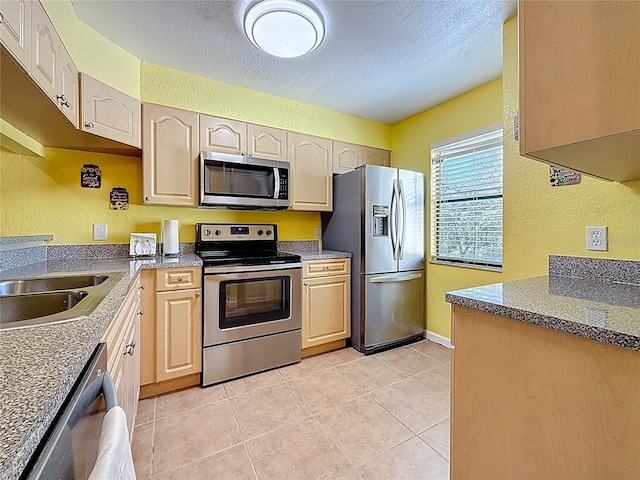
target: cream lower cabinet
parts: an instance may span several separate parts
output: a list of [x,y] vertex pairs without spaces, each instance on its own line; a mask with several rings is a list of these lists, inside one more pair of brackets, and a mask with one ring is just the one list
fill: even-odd
[[303,356],[306,349],[343,340],[350,337],[350,312],[351,308],[350,291],[350,258],[349,259],[310,260],[303,262],[302,297],[302,342]]
[[199,138],[199,113],[158,105],[144,103],[142,110],[143,125],[142,129],[143,187],[144,203],[183,206],[196,206],[198,202]]
[[321,211],[333,211],[333,197],[332,158],[333,146],[331,140],[292,132],[287,132],[288,158],[291,170],[290,181],[291,209],[296,210]]
[[[145,288],[140,301],[146,313],[141,328],[141,382],[145,389],[145,396],[166,392],[198,383],[194,378],[201,371],[202,337],[201,323],[202,313],[201,293],[202,271],[197,268],[189,269],[170,268],[154,270],[144,270],[142,274],[145,285],[150,284],[150,288]],[[187,383],[180,383],[187,378]]]
[[125,410],[130,438],[132,438],[140,390],[140,318],[144,313],[139,309],[140,301],[139,293],[140,287],[139,278],[132,285],[122,305],[116,314],[103,338],[107,345],[107,370],[113,379],[117,394],[118,404]]

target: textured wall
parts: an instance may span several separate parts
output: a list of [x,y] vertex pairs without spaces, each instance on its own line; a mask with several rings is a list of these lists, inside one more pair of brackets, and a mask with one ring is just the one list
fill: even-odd
[[[640,260],[640,181],[623,184],[604,181],[583,176],[581,185],[552,188],[549,184],[547,165],[518,155],[518,144],[513,137],[513,119],[518,107],[518,69],[517,17],[504,24],[504,54],[503,79],[486,85],[399,124],[393,127],[394,165],[423,171],[429,175],[429,152],[431,143],[504,119],[505,140],[504,149],[504,199],[503,274],[474,269],[427,264],[427,329],[443,336],[450,337],[450,307],[444,300],[444,292],[479,285],[547,274],[548,256],[551,254]],[[605,225],[609,227],[609,252],[588,252],[585,248],[585,229],[586,225]]]
[[[108,243],[129,242],[129,232],[158,232],[163,219],[178,219],[180,224],[180,242],[195,241],[194,223],[199,222],[265,222],[278,224],[280,238],[284,240],[308,240],[314,238],[315,228],[320,226],[320,214],[311,212],[247,212],[210,210],[178,207],[142,206],[142,191],[141,160],[137,158],[53,149],[46,149],[45,158],[18,155],[0,149],[0,236],[39,234],[54,234],[53,244],[82,244],[99,243],[92,241],[92,223],[108,223]],[[84,163],[98,164],[102,171],[102,189],[80,188],[80,171]],[[130,209],[125,211],[109,211],[109,191],[115,186],[127,188],[130,196]]]
[[140,75],[142,100],[146,102],[157,103],[278,128],[315,135],[387,149],[390,149],[391,127],[379,123],[304,103],[260,92],[176,70],[147,62],[142,62]]

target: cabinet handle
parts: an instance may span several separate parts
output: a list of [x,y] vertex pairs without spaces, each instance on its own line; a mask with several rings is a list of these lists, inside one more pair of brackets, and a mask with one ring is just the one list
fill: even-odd
[[145,311],[141,310],[137,312],[136,315],[141,316],[145,315],[144,314],[144,312]]
[[326,266],[325,269],[327,270],[331,270],[331,267],[330,266]]
[[177,279],[178,283],[179,282],[183,281],[183,277],[182,276],[178,276]]
[[148,196],[146,196],[145,199],[145,201],[150,201],[150,197]]
[[87,128],[94,128],[94,124],[92,122],[88,122],[83,125]]
[[304,286],[308,286],[308,283],[304,282],[303,284]]
[[133,340],[131,343],[126,345],[125,348],[124,355],[128,355],[126,354],[133,356],[135,350],[136,344],[135,340],[134,342]]
[[64,106],[69,108],[71,107],[70,102],[66,99],[64,95],[59,95],[55,98],[60,101],[61,106]]
[[0,24],[4,23],[3,22],[3,17],[1,12],[0,14]]
[[139,286],[139,290],[145,290],[145,286],[144,284]]
[[195,292],[197,293],[195,293],[195,298],[199,298],[200,297],[200,293]]

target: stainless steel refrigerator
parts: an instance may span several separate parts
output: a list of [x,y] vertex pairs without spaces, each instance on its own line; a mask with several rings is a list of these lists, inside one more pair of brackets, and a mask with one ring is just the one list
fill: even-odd
[[351,172],[333,177],[333,213],[323,213],[323,248],[350,252],[352,256],[351,301],[351,342],[353,347],[362,352],[369,353],[406,343],[422,337],[424,333],[424,178],[422,173],[379,166],[365,165]]

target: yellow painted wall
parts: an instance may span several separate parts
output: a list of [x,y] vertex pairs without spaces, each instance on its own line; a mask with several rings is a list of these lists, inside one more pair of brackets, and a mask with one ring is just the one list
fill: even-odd
[[391,135],[391,127],[386,125],[301,102],[256,91],[143,61],[141,67],[141,92],[143,102],[157,103],[243,121],[351,142],[386,149],[390,149]]
[[[450,306],[444,302],[444,292],[485,284],[543,275],[548,272],[548,256],[552,254],[640,260],[640,181],[623,184],[608,182],[583,176],[581,185],[551,188],[548,179],[548,166],[518,155],[518,144],[513,138],[513,119],[518,107],[517,17],[504,24],[504,54],[503,79],[488,84],[392,127],[393,165],[424,171],[428,179],[430,148],[432,143],[499,121],[503,116],[505,133],[504,154],[504,205],[503,274],[467,268],[427,264],[427,290],[426,321],[428,330],[450,338]],[[585,248],[585,229],[586,225],[605,225],[609,227],[609,250],[605,252],[588,252]]]

